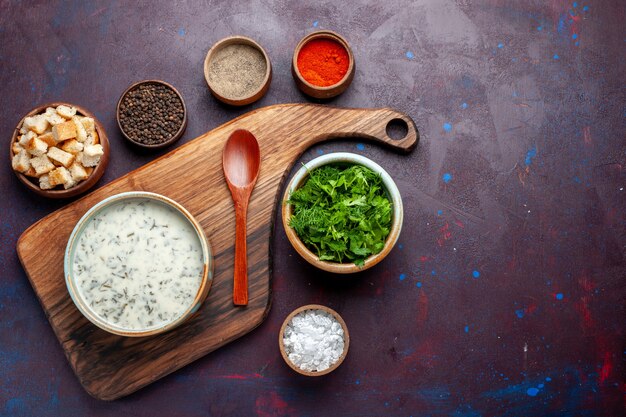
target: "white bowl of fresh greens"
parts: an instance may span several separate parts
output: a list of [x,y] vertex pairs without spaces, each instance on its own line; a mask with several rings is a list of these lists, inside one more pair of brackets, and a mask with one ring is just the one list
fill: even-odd
[[302,166],[291,179],[285,192],[282,213],[283,224],[288,238],[297,252],[308,262],[325,271],[344,274],[358,272],[374,266],[388,254],[398,240],[403,220],[403,209],[401,195],[392,178],[382,167],[366,157],[357,154],[340,152],[323,155]]

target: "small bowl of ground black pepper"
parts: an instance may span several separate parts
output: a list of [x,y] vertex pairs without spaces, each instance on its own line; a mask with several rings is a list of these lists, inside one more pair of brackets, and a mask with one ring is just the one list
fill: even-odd
[[181,95],[171,84],[158,80],[145,80],[133,84],[125,90],[117,104],[117,119],[119,128],[124,137],[133,144],[144,149],[159,149],[170,145],[182,137],[187,125],[187,110]]
[[321,30],[309,34],[300,41],[295,49],[292,61],[292,74],[299,89],[308,96],[319,99],[328,99],[336,96],[344,92],[352,82],[355,71],[355,60],[351,49],[347,41],[338,33],[328,30]]
[[242,36],[231,36],[218,41],[207,53],[204,64],[204,74],[209,90],[217,99],[226,104],[234,106],[241,106],[253,103],[263,97],[269,88],[272,74],[270,59],[261,45],[249,38]]

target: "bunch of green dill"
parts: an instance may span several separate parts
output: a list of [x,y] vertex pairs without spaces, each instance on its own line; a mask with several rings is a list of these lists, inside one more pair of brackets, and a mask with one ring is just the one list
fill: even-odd
[[320,260],[344,263],[353,262],[357,265],[362,266],[366,258],[381,251],[390,230],[392,218],[392,204],[387,195],[380,175],[366,167],[359,165],[344,167],[333,165],[326,165],[310,171],[309,176],[304,185],[292,193],[288,201],[293,209],[289,225],[293,228],[304,244],[318,256]]

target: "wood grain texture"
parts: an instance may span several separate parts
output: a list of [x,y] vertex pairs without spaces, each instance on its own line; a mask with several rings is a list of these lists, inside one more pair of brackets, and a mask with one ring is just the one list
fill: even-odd
[[[269,249],[272,226],[279,188],[287,171],[302,152],[315,143],[335,138],[363,138],[382,143],[400,151],[409,152],[416,146],[419,136],[414,124],[408,116],[390,109],[343,109],[303,104],[287,104],[262,108],[244,115],[211,131],[53,213],[28,228],[19,239],[17,249],[20,260],[73,369],[84,387],[92,396],[105,400],[112,400],[127,395],[224,345],[257,327],[267,315],[271,304],[271,262]],[[94,204],[111,195],[130,190],[149,191],[165,195],[182,204],[201,224],[212,246],[215,265],[213,286],[205,302],[195,317],[173,331],[152,337],[131,339],[110,334],[98,328],[81,315],[70,299],[64,282],[63,257],[67,240],[76,222]],[[244,308],[232,306],[235,223],[235,213],[221,167],[222,149],[229,135],[236,129],[248,129],[258,139],[261,155],[261,170],[248,208],[248,245],[249,305]],[[401,140],[393,140],[386,135],[386,126],[392,119],[401,119],[408,124],[408,135]]]

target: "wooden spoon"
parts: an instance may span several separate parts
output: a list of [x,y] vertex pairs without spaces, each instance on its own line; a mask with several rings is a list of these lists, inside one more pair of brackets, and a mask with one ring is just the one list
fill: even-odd
[[246,240],[247,236],[246,226],[248,205],[251,193],[257,180],[260,168],[260,152],[258,142],[252,133],[246,130],[236,130],[230,136],[224,147],[222,161],[226,181],[231,192],[235,207],[236,221],[235,253],[233,297],[233,305],[248,305],[247,258]]

